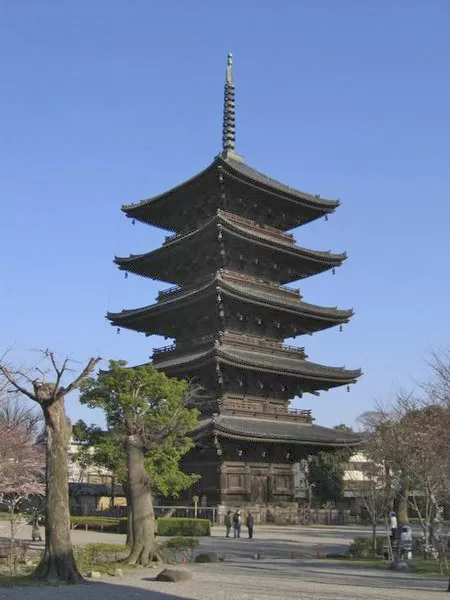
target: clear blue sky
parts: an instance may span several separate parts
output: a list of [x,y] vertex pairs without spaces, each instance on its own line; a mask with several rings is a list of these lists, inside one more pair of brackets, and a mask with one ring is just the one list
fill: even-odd
[[[143,362],[162,340],[123,330],[119,336],[105,320],[105,311],[149,305],[167,284],[130,276],[127,280],[112,264],[113,256],[152,250],[158,246],[166,233],[143,225],[132,226],[119,207],[166,190],[206,167],[220,149],[223,83],[227,52],[234,53],[237,106],[237,148],[250,165],[292,186],[343,201],[335,216],[294,231],[299,244],[316,249],[348,250],[349,259],[341,269],[306,280],[300,287],[306,301],[355,309],[356,316],[343,333],[331,330],[298,340],[313,361],[362,369],[365,374],[349,394],[343,389],[304,398],[295,405],[312,408],[318,423],[330,426],[343,421],[350,424],[378,398],[387,398],[396,385],[410,386],[426,375],[427,349],[450,345],[449,297],[450,155],[450,3],[446,0],[360,0],[184,2],[120,1],[0,1],[1,95],[0,177],[2,202],[0,315],[2,347],[14,346],[11,359],[31,363],[37,359],[30,349],[50,347],[62,357],[68,354],[81,361],[98,352],[105,358],[125,358],[131,363]],[[72,418],[96,418],[72,397],[67,405]]]

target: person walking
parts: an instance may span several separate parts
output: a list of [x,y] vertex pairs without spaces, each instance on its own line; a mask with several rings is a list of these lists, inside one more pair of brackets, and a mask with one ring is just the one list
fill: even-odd
[[248,535],[249,539],[252,539],[253,538],[254,516],[249,512],[246,519],[246,524],[248,531]]
[[226,537],[230,537],[231,525],[232,527],[231,511],[229,510],[225,516],[224,520],[224,524],[226,529]]
[[241,517],[239,509],[233,514],[233,520],[234,538],[240,538],[241,528]]

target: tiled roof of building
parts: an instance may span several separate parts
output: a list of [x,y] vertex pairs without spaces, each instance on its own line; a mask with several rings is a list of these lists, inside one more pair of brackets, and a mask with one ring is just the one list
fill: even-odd
[[233,160],[229,158],[221,159],[235,172],[253,181],[261,184],[272,189],[285,194],[313,204],[321,208],[325,208],[334,209],[340,205],[339,200],[333,200],[322,198],[318,195],[313,194],[296,189],[280,182],[264,174],[244,163]]
[[199,428],[199,432],[206,429],[211,429],[226,436],[241,438],[282,442],[287,443],[296,443],[316,445],[336,445],[345,446],[354,445],[360,442],[361,438],[357,435],[303,422],[287,421],[281,419],[269,419],[250,417],[243,417],[227,415],[216,415],[209,419],[205,419]]
[[188,368],[195,363],[214,360],[237,367],[290,375],[310,380],[325,381],[339,385],[354,382],[361,374],[360,370],[348,370],[343,367],[330,367],[304,360],[299,352],[298,358],[287,351],[271,351],[263,348],[251,350],[241,347],[237,347],[223,344],[216,347],[187,353],[175,352],[167,352],[158,355],[158,359],[154,365],[159,369],[173,369],[179,367]]
[[281,260],[283,255],[302,259],[310,262],[322,270],[340,265],[346,258],[346,253],[333,253],[329,251],[318,251],[296,246],[293,242],[289,244],[284,241],[280,241],[269,235],[260,228],[246,226],[242,223],[238,223],[224,215],[220,210],[218,214],[195,230],[176,237],[157,249],[148,253],[135,255],[131,254],[127,257],[115,257],[115,261],[119,268],[140,274],[147,275],[147,264],[151,261],[162,261],[167,267],[167,261],[174,252],[186,253],[188,241],[198,245],[204,235],[211,236],[220,224],[222,231],[236,236],[258,246],[264,246],[279,255]]
[[167,297],[162,296],[159,301],[151,305],[135,309],[122,310],[118,313],[108,312],[108,318],[116,323],[122,320],[132,318],[142,318],[147,314],[155,314],[162,311],[174,309],[178,310],[187,300],[195,296],[202,298],[207,294],[211,292],[215,293],[217,288],[225,293],[229,292],[233,297],[237,296],[245,300],[253,300],[259,304],[263,303],[276,307],[285,307],[309,318],[316,316],[320,318],[334,320],[338,323],[348,320],[353,314],[353,310],[342,310],[335,307],[323,307],[301,301],[299,296],[285,291],[281,288],[260,285],[256,289],[254,285],[237,282],[218,276],[212,279],[207,283],[186,289],[181,288],[172,294],[168,294]]
[[135,213],[144,208],[159,205],[174,196],[183,193],[184,189],[192,184],[200,182],[204,177],[205,183],[211,172],[219,167],[221,167],[232,175],[244,177],[247,183],[259,184],[265,187],[268,192],[272,191],[285,196],[290,199],[299,201],[306,206],[319,211],[331,212],[340,205],[339,200],[332,200],[320,197],[320,195],[305,192],[289,186],[278,181],[262,173],[243,162],[237,161],[219,154],[212,163],[200,172],[176,186],[163,193],[141,201],[137,203],[123,206],[122,210],[131,216]]

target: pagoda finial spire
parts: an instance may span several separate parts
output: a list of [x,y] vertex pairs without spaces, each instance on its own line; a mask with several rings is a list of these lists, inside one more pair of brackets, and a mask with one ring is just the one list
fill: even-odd
[[235,92],[233,72],[233,57],[231,53],[229,53],[227,58],[226,77],[224,91],[224,103],[223,126],[222,142],[223,152],[223,156],[234,160],[243,161],[243,160],[235,151]]

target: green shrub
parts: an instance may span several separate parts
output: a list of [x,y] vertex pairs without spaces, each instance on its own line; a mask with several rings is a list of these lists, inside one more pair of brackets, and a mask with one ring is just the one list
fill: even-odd
[[206,519],[184,518],[168,517],[166,518],[159,518],[157,521],[157,534],[160,536],[210,536],[210,521]]
[[127,545],[99,543],[92,543],[85,546],[80,546],[74,547],[74,553],[77,566],[81,573],[85,573],[91,570],[97,570],[101,572],[107,572],[115,564],[119,561],[123,560],[129,555],[130,549]]
[[199,546],[199,541],[197,538],[181,536],[177,536],[168,540],[160,546],[167,556],[169,558],[173,558],[175,562],[180,562],[182,558],[186,558],[188,562],[193,562],[195,549]]
[[[354,558],[369,558],[374,556],[373,547],[373,541],[372,537],[358,537],[353,540],[348,550],[348,555]],[[375,555],[380,556],[382,555],[383,547],[387,542],[386,536],[376,536],[376,550]]]
[[90,529],[106,531],[117,531],[119,524],[119,518],[107,517],[85,516],[70,516],[70,522],[72,527],[76,526],[79,527],[87,527]]

